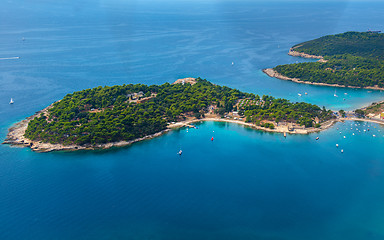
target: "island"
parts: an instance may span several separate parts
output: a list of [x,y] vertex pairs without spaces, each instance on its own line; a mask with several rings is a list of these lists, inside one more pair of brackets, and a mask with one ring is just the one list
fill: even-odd
[[292,47],[288,54],[294,56],[307,58],[320,59],[315,62],[297,63],[293,64],[279,65],[273,68],[265,69],[262,71],[272,77],[302,83],[340,87],[362,88],[384,90],[384,34],[374,31],[366,32],[348,32],[340,34],[324,36],[317,39],[298,44]]
[[161,135],[171,129],[185,126],[194,127],[192,123],[198,121],[224,121],[238,123],[266,131],[303,134],[319,131],[330,127],[335,120],[334,112],[312,104],[301,102],[291,102],[287,100],[266,95],[260,96],[224,86],[220,86],[200,78],[187,78],[177,80],[174,84],[166,83],[161,85],[127,84],[128,85],[98,87],[75,92],[67,95],[62,99],[11,127],[4,143],[29,147],[33,150],[42,152],[67,150],[103,149],[113,147],[122,146]]

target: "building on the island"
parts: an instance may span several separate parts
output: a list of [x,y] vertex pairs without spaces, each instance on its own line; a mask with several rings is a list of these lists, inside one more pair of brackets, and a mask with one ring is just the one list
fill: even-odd
[[379,30],[368,30],[367,33],[381,33],[381,31]]
[[380,118],[383,119],[384,119],[384,113],[383,111],[380,115]]
[[366,117],[371,118],[375,117],[375,114],[374,113],[370,113],[366,115],[368,116]]

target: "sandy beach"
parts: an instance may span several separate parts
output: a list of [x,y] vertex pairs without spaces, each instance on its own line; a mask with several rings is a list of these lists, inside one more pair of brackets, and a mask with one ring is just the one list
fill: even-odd
[[340,118],[340,121],[356,121],[367,122],[380,124],[384,125],[384,121],[383,120],[379,120],[367,118],[358,118],[352,117],[348,117],[346,118]]
[[69,145],[46,143],[39,141],[33,141],[25,137],[24,136],[26,130],[29,122],[41,113],[45,114],[53,105],[47,107],[22,121],[15,124],[11,127],[3,144],[9,144],[22,147],[30,147],[33,151],[40,152],[63,151],[88,150],[105,149],[116,147],[122,147],[137,142],[158,137],[171,130],[183,127],[193,127],[192,124],[197,122],[208,121],[226,122],[244,125],[259,130],[269,132],[293,134],[307,134],[321,131],[330,128],[337,120],[333,119],[323,123],[320,128],[305,128],[299,127],[289,130],[287,124],[283,124],[281,123],[273,129],[266,128],[239,120],[222,118],[215,115],[211,115],[205,118],[199,119],[194,118],[168,125],[167,129],[157,133],[129,141],[122,141],[103,144],[91,145]]

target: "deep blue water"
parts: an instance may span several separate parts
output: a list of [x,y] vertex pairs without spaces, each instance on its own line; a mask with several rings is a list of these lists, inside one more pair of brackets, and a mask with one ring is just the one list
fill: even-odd
[[[369,123],[370,132],[364,132],[368,124],[350,122],[338,124],[329,130],[316,134],[283,138],[281,134],[270,134],[231,124],[207,122],[200,125],[198,130],[178,130],[152,140],[141,142],[125,148],[104,151],[43,154],[4,145],[0,145],[0,239],[280,239],[384,239],[384,194],[383,159],[384,127]],[[384,92],[350,89],[337,89],[339,98],[333,97],[335,88],[304,85],[274,79],[264,75],[261,70],[275,65],[309,60],[287,56],[287,51],[292,45],[324,35],[349,31],[384,30],[383,2],[313,2],[211,1],[207,2],[177,1],[66,1],[62,3],[50,0],[24,1],[3,1],[0,13],[0,139],[4,140],[8,127],[73,91],[104,85],[131,83],[159,84],[183,77],[202,77],[216,83],[259,94],[268,94],[297,101],[305,101],[336,109],[354,109],[384,98]],[[180,147],[183,151],[181,158],[176,154]],[[16,104],[7,104],[12,96]],[[297,97],[302,92],[308,92],[307,96]],[[17,56],[21,59],[3,59]]]

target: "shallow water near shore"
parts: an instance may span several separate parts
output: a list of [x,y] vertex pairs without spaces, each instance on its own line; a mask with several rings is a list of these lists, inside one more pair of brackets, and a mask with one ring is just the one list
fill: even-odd
[[[329,130],[317,134],[286,136],[258,131],[237,124],[206,122],[198,125],[199,129],[183,129],[172,131],[160,137],[122,148],[100,151],[62,152],[39,154],[28,149],[0,145],[0,239],[252,239],[384,239],[382,227],[384,206],[383,154],[384,128],[376,124],[348,122],[338,123]],[[0,140],[4,140],[8,127],[74,91],[98,86],[133,83],[159,84],[185,77],[203,77],[215,83],[262,95],[268,94],[296,101],[304,101],[335,109],[351,110],[384,99],[384,93],[378,91],[332,88],[298,84],[268,77],[260,70],[277,65],[311,60],[290,57],[286,54],[292,45],[325,35],[353,30],[384,29],[383,3],[330,2],[324,3],[283,2],[275,3],[215,1],[208,3],[177,2],[115,1],[68,1],[64,3],[45,1],[2,3],[0,28]],[[11,97],[16,101],[13,105],[8,104]],[[176,154],[181,148],[184,152],[180,157]],[[2,59],[17,56],[21,59]]]
[[[371,123],[369,133],[362,130],[369,128],[363,123],[346,122],[337,124],[330,130],[317,134],[295,136],[261,132],[236,124],[212,122],[205,122],[197,125],[199,129],[182,129],[173,131],[155,139],[138,143],[130,147],[105,151],[39,154],[24,149],[8,148],[1,163],[0,173],[2,185],[1,211],[2,227],[8,230],[1,233],[3,239],[25,238],[32,239],[106,239],[127,238],[150,239],[195,239],[200,237],[221,239],[246,238],[309,239],[368,239],[372,236],[383,236],[382,229],[377,224],[382,221],[384,179],[382,173],[382,150],[376,146],[384,144],[384,128]],[[176,154],[180,148],[184,151],[181,156]]]

